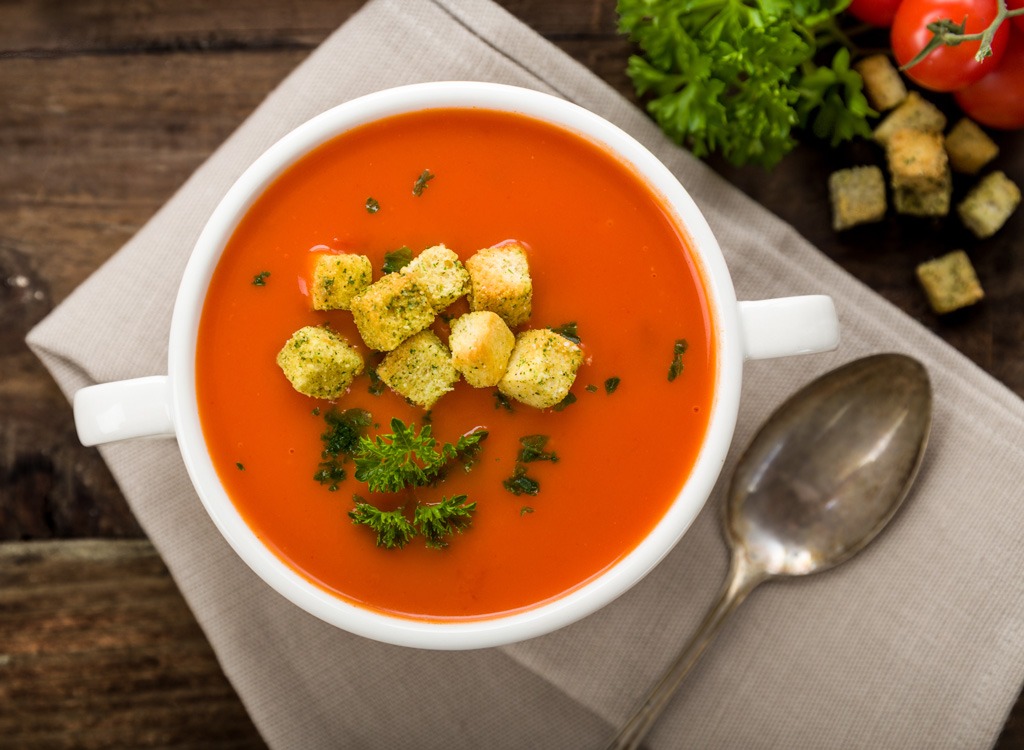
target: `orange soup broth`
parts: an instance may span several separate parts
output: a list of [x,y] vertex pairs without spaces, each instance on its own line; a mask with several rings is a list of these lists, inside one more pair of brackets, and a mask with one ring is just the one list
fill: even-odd
[[[580,136],[525,117],[479,110],[438,110],[395,117],[349,132],[318,148],[280,176],[252,206],[231,238],[213,275],[200,325],[197,348],[197,393],[205,439],[221,480],[240,513],[264,543],[304,577],[342,597],[378,611],[424,619],[482,618],[535,606],[580,587],[631,551],[664,515],[691,470],[706,430],[713,397],[715,358],[708,307],[699,272],[669,211],[630,168]],[[374,415],[370,433],[387,432],[391,416],[422,426],[425,413],[391,392],[372,396],[364,373],[335,405],[296,393],[274,362],[288,336],[302,326],[327,323],[359,347],[370,364],[379,356],[364,348],[348,311],[313,312],[308,294],[316,249],[366,254],[378,279],[385,252],[407,245],[415,252],[443,242],[464,260],[476,251],[512,237],[527,245],[534,290],[532,318],[523,328],[554,327],[575,320],[586,358],[571,389],[578,401],[559,412],[513,403],[513,413],[496,407],[495,389],[474,389],[461,380],[430,412],[435,436],[449,442],[478,425],[490,431],[478,462],[468,473],[456,467],[442,484],[414,492],[421,503],[464,492],[478,505],[471,526],[444,550],[427,549],[419,537],[396,551],[377,548],[372,530],[353,524],[347,516],[356,493],[388,510],[402,497],[370,495],[352,472],[335,493],[314,481],[325,423],[313,409],[362,407]],[[545,434],[559,461],[529,463],[528,474],[540,483],[540,494],[514,496],[501,483],[514,471],[520,436]],[[688,341],[683,374],[670,383],[667,376],[676,339]],[[418,198],[411,189],[424,168],[436,175]],[[604,382],[618,376],[618,389],[608,395]],[[375,215],[365,208],[368,196],[381,204]],[[266,270],[265,286],[253,285],[254,276]]]

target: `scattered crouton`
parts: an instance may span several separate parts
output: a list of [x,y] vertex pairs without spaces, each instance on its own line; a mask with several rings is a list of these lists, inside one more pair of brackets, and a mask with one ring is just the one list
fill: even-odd
[[516,338],[500,316],[490,311],[476,311],[467,313],[452,321],[449,342],[452,354],[452,363],[455,368],[472,387],[480,388],[496,386],[505,372]]
[[432,331],[424,330],[407,339],[386,355],[376,370],[377,374],[386,385],[413,403],[428,411],[442,395],[452,390],[458,378],[458,374],[452,364],[450,351]]
[[957,207],[957,212],[967,228],[979,238],[983,239],[991,236],[999,230],[1021,202],[1021,192],[1018,186],[1001,171],[995,171],[986,176],[971,190]]
[[882,54],[876,54],[863,59],[853,66],[859,72],[864,82],[865,93],[872,108],[880,112],[890,110],[904,101],[907,96],[907,89],[901,77],[886,55]]
[[879,221],[884,218],[886,210],[886,194],[884,178],[881,169],[876,166],[866,166],[839,170],[829,176],[829,190],[833,213],[833,229],[840,231],[861,224]]
[[950,179],[948,161],[941,134],[905,129],[893,132],[886,146],[886,156],[893,188],[907,188],[919,192],[926,192],[942,188]]
[[966,253],[960,249],[946,255],[921,264],[916,269],[917,275],[932,308],[938,314],[944,314],[974,304],[984,298],[984,293],[971,263]]
[[313,308],[317,310],[331,310],[335,309],[348,310],[352,299],[362,293],[372,282],[372,264],[366,256],[353,254],[321,254],[317,258],[313,274],[312,296]]
[[424,250],[402,269],[400,273],[412,276],[427,295],[435,312],[440,312],[469,292],[470,277],[457,254],[442,244]]
[[961,173],[976,174],[997,156],[999,149],[995,142],[973,121],[965,117],[960,120],[945,137],[945,146],[952,169]]
[[354,320],[361,336],[368,347],[380,351],[390,351],[406,339],[431,325],[435,318],[434,310],[427,295],[412,276],[399,273],[392,273],[384,276],[351,301],[350,305]]
[[897,213],[907,215],[922,217],[941,217],[949,214],[952,192],[952,182],[949,180],[928,190],[919,190],[907,187],[893,188],[893,204]]
[[533,407],[543,409],[556,405],[566,397],[575,379],[576,373],[583,360],[582,350],[575,343],[548,329],[536,329],[522,332],[518,335],[505,373],[498,384],[499,391],[506,396]]
[[532,307],[532,282],[526,252],[522,245],[514,242],[506,242],[477,252],[465,262],[471,280],[469,300],[471,311],[487,310],[498,314],[511,329],[529,320]]
[[277,355],[276,361],[296,391],[311,397],[330,400],[337,398],[347,390],[356,376],[362,372],[364,364],[361,355],[345,338],[323,327],[308,326],[300,329],[292,335]]
[[940,110],[917,93],[912,91],[906,97],[903,102],[892,111],[873,131],[874,137],[877,142],[885,146],[895,131],[905,129],[918,130],[935,133],[940,133],[944,130],[946,123],[946,117]]

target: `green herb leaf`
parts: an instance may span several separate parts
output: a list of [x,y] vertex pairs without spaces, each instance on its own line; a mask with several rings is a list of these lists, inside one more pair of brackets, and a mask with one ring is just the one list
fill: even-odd
[[590,393],[594,393],[598,391],[599,390],[597,386],[592,384],[588,384],[585,388],[586,391]]
[[604,381],[604,386],[606,394],[610,395],[616,391],[621,381],[619,377],[610,377]]
[[554,411],[560,412],[577,401],[577,397],[573,393],[569,392],[563,399],[552,407]]
[[688,348],[688,342],[684,339],[680,339],[675,342],[673,348],[673,357],[669,369],[667,378],[669,382],[673,381],[683,372],[684,366],[683,357]]
[[550,436],[539,434],[521,437],[520,440],[521,447],[516,460],[521,463],[528,463],[538,461],[550,461],[554,463],[558,461],[558,456],[553,452],[544,450]]
[[245,466],[240,462],[236,462],[236,467],[239,471],[243,471],[245,470]]
[[321,436],[323,444],[322,458],[336,457],[343,454],[347,456],[353,455],[357,448],[361,437],[365,432],[372,420],[372,416],[368,411],[358,408],[354,408],[341,411],[332,409],[323,416],[328,428]]
[[504,394],[497,390],[496,389],[493,393],[495,400],[495,409],[502,409],[509,412],[513,412],[514,409],[510,400]]
[[266,285],[266,279],[271,275],[269,271],[262,271],[254,276],[251,283],[255,286],[262,287]]
[[425,169],[417,179],[412,190],[413,194],[417,197],[421,196],[428,185],[426,184],[436,176],[426,169]]
[[367,526],[376,532],[376,546],[388,549],[402,548],[415,536],[416,530],[404,515],[400,508],[392,511],[383,511],[358,496],[354,496],[355,508],[347,513],[354,524]]
[[378,201],[372,197],[368,197],[366,200],[365,206],[368,213],[373,214],[377,213],[380,209],[380,205]]
[[379,396],[388,389],[386,385],[377,373],[375,369],[368,369],[367,373],[370,383],[368,389],[369,393],[374,396]]
[[552,327],[549,329],[578,345],[582,342],[578,334],[577,324],[574,320],[573,322],[569,322],[557,327]]
[[532,514],[535,509],[530,506],[523,506],[520,510],[520,515],[522,516],[528,514]]
[[426,547],[440,549],[448,546],[447,538],[455,533],[460,533],[470,526],[477,503],[466,503],[467,495],[457,495],[450,498],[442,498],[440,503],[434,504],[418,505],[414,512],[413,524],[424,537]]
[[539,492],[540,486],[538,482],[526,474],[526,468],[521,464],[517,464],[513,472],[512,476],[504,480],[503,485],[506,490],[517,496],[525,495],[536,496]]
[[390,274],[400,270],[411,262],[413,257],[411,249],[407,245],[392,251],[385,253],[382,271],[385,274]]

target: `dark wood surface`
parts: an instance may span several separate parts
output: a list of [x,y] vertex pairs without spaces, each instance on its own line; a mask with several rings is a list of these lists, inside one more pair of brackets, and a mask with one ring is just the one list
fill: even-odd
[[[24,344],[25,333],[127,240],[291,69],[363,3],[358,0],[273,1],[152,0],[131,4],[102,0],[0,0],[0,736],[3,747],[263,747],[205,640],[96,451],[78,446],[68,403]],[[813,144],[803,146],[771,172],[711,164],[731,181],[793,225],[852,274],[917,319],[1017,393],[1024,396],[1024,215],[1019,211],[995,238],[976,242],[954,222],[896,219],[838,235],[831,230],[825,183],[828,172],[840,167],[880,161],[876,147],[863,143],[832,150]],[[624,69],[631,45],[615,33],[614,0],[501,0],[504,7],[634,100]],[[912,271],[918,262],[961,246],[971,253],[988,298],[975,308],[941,319],[930,312]],[[1024,185],[1024,133],[1002,133],[998,166]],[[999,748],[1024,748],[1024,706],[1019,703],[1009,718]]]

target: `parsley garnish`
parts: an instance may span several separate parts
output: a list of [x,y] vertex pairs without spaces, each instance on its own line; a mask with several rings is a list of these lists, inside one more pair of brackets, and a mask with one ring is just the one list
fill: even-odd
[[503,485],[506,490],[517,496],[525,495],[536,496],[539,492],[540,486],[538,482],[526,474],[526,468],[521,464],[517,463],[512,475],[503,481]]
[[313,416],[319,416],[320,414],[320,407],[318,406],[313,408],[311,412]]
[[392,418],[391,423],[392,433],[372,439],[361,435],[354,458],[356,467],[355,478],[366,483],[371,492],[396,492],[406,487],[423,486],[431,483],[440,478],[445,467],[451,460],[473,455],[478,448],[479,443],[486,438],[487,432],[481,429],[460,437],[455,445],[446,442],[439,451],[430,426],[425,424],[417,435],[415,424],[407,426],[400,419]]
[[245,469],[244,465],[240,462],[236,462],[236,468],[240,471],[244,471]]
[[590,393],[594,393],[598,391],[599,390],[597,386],[592,384],[588,384],[585,389],[586,391]]
[[496,390],[493,393],[495,400],[495,409],[503,409],[509,412],[513,412],[514,410],[510,401],[504,394]]
[[425,169],[417,179],[412,190],[413,194],[417,197],[421,196],[428,185],[426,184],[436,176],[427,169]]
[[255,286],[262,287],[266,285],[266,279],[271,275],[269,271],[262,271],[254,276],[251,283]]
[[382,269],[384,274],[390,274],[400,270],[412,261],[412,252],[409,247],[404,246],[395,250],[385,253]]
[[372,197],[368,197],[366,200],[365,206],[368,213],[373,214],[377,213],[380,209],[380,204],[376,199]]
[[534,508],[530,506],[523,506],[520,510],[520,515],[522,516],[528,514],[534,513]]
[[367,525],[377,533],[376,545],[387,549],[402,548],[409,542],[416,532],[415,528],[406,518],[400,508],[390,511],[382,511],[358,496],[354,496],[355,509],[347,513],[355,525]]
[[557,327],[551,327],[550,330],[560,335],[578,345],[582,342],[578,334],[577,324],[574,320],[573,322],[569,322]]
[[616,391],[621,381],[619,377],[611,377],[606,379],[604,383],[606,394],[610,395]]
[[314,480],[327,487],[332,492],[337,490],[340,482],[344,481],[347,475],[342,465],[353,456],[363,434],[372,419],[370,413],[362,409],[354,408],[343,411],[330,410],[323,416],[328,428],[321,436],[323,447],[320,464],[313,476]]
[[420,505],[415,508],[413,524],[422,535],[428,548],[441,549],[447,547],[448,543],[445,537],[461,532],[470,525],[476,502],[466,504],[467,495],[457,495],[450,498],[442,498],[441,503]]
[[552,407],[554,411],[561,411],[577,401],[577,397],[573,393],[569,392],[563,399]]
[[531,435],[520,438],[521,447],[516,460],[521,463],[528,463],[536,461],[550,461],[554,463],[558,461],[558,457],[553,451],[545,451],[544,449],[549,439],[547,435],[538,434],[536,435]]
[[686,352],[688,347],[688,342],[684,339],[679,339],[674,343],[673,350],[673,356],[668,373],[667,378],[669,382],[674,381],[683,371],[684,367],[683,356]]

